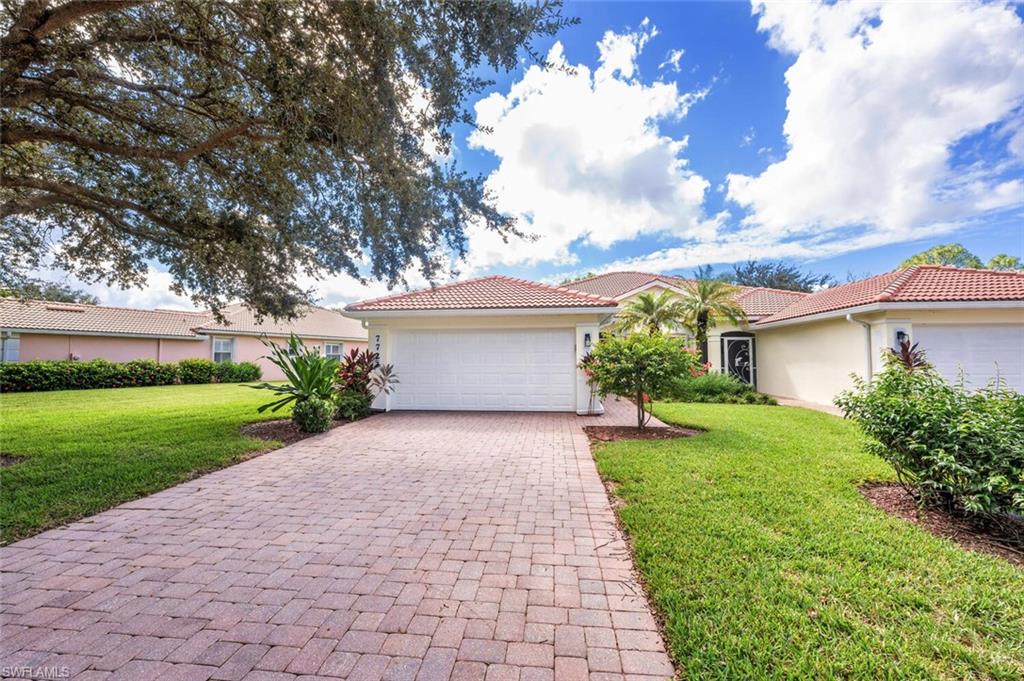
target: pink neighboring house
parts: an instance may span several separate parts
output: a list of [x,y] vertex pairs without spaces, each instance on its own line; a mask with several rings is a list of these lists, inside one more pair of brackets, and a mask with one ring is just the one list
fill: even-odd
[[300,317],[291,321],[266,318],[258,322],[251,311],[240,305],[231,305],[224,309],[225,322],[218,322],[211,313],[137,309],[6,298],[0,298],[1,361],[106,359],[115,362],[143,359],[170,362],[191,358],[206,358],[214,361],[255,362],[262,368],[264,380],[283,380],[282,372],[265,358],[267,349],[260,340],[265,338],[283,345],[292,331],[309,347],[317,347],[321,353],[339,357],[353,348],[366,349],[367,332],[359,321],[325,308],[311,307]]

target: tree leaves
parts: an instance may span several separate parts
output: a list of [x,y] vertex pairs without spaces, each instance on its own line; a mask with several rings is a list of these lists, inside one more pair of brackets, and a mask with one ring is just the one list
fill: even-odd
[[469,2],[354,3],[280,1],[229,3],[207,0],[51,2],[34,0],[11,6],[0,18],[2,37],[0,211],[4,221],[0,273],[7,284],[44,263],[61,267],[85,280],[139,286],[151,262],[162,263],[173,277],[172,290],[216,310],[228,300],[242,300],[262,313],[288,317],[313,294],[297,284],[298,276],[368,273],[395,286],[412,265],[430,279],[465,249],[465,224],[474,221],[505,236],[518,233],[512,221],[492,208],[480,178],[469,177],[427,151],[425,140],[446,151],[452,124],[469,120],[462,107],[468,95],[485,87],[477,66],[511,69],[534,35],[551,34],[566,24],[557,3]]

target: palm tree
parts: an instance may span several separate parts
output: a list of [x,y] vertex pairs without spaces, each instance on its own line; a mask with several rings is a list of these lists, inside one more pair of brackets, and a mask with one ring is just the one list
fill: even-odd
[[619,330],[628,332],[638,329],[646,329],[651,335],[676,329],[685,322],[686,312],[676,296],[665,290],[656,296],[651,293],[642,293],[634,299],[630,301],[618,315],[617,326]]
[[708,346],[707,339],[708,329],[714,327],[721,318],[738,325],[747,318],[744,310],[735,301],[734,297],[739,289],[722,280],[699,277],[687,284],[684,294],[679,298],[679,303],[684,312],[684,322],[694,335],[700,349],[702,361],[706,363],[708,359]]

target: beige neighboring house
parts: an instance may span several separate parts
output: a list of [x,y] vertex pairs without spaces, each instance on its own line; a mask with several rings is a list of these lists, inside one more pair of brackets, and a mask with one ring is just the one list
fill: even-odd
[[239,305],[228,306],[222,311],[226,321],[218,322],[211,313],[139,309],[6,298],[0,298],[0,348],[2,361],[107,359],[116,362],[144,359],[169,362],[192,358],[203,358],[215,361],[255,362],[262,368],[264,380],[278,380],[284,378],[280,370],[263,357],[268,353],[262,338],[284,345],[290,333],[298,335],[307,347],[317,347],[322,353],[339,357],[353,348],[366,348],[367,333],[359,322],[326,308],[310,307],[302,316],[290,321],[265,318],[259,322],[249,309]]
[[[852,386],[851,375],[869,376],[880,369],[884,351],[905,339],[918,343],[941,373],[953,381],[963,375],[969,385],[982,386],[997,375],[1011,388],[1024,392],[1024,273],[919,265],[812,293],[802,293],[741,286],[735,299],[748,314],[747,324],[718,326],[709,332],[709,359],[715,371],[727,371],[765,393],[828,406],[839,392]],[[607,296],[623,304],[645,291],[667,289],[681,294],[688,280],[679,277],[635,272],[613,272],[566,284],[570,288]]]

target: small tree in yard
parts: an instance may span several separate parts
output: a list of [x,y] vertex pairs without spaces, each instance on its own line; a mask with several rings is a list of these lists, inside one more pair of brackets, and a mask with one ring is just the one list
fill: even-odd
[[694,352],[686,348],[681,340],[658,334],[636,333],[625,337],[611,337],[603,339],[596,345],[591,354],[581,362],[581,370],[587,373],[591,384],[602,397],[612,394],[627,396],[636,401],[637,429],[643,429],[652,416],[645,407],[645,403],[660,396],[671,387],[674,380],[700,365]]

